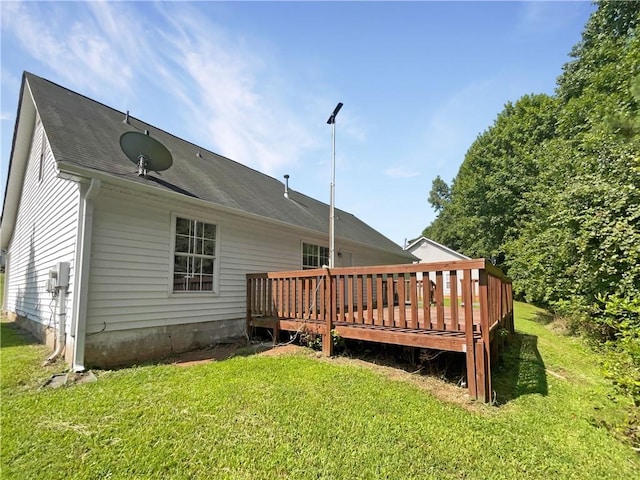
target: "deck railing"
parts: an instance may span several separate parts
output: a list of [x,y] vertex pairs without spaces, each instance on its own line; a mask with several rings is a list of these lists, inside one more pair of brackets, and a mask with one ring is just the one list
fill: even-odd
[[[490,363],[492,335],[499,325],[513,331],[511,282],[501,271],[484,259],[445,262],[357,267],[328,268],[299,271],[247,274],[247,328],[251,326],[253,319],[264,317],[307,322],[323,334],[323,352],[332,355],[332,343],[328,337],[336,325],[392,329],[415,332],[457,332],[465,337],[464,350],[487,358],[482,363],[488,368]],[[478,369],[473,355],[467,355],[468,371]],[[445,292],[444,273],[448,273],[448,296]],[[473,385],[473,389],[486,395],[481,385]],[[485,378],[487,373],[474,372]],[[490,393],[490,382],[484,385]]]
[[[247,317],[261,316],[305,320],[329,320],[333,323],[341,323],[445,331],[466,331],[468,325],[474,332],[488,331],[512,312],[511,282],[499,270],[485,260],[465,260],[461,261],[383,266],[351,267],[251,274],[247,274]],[[446,271],[449,275],[449,295],[445,294],[443,276]]]

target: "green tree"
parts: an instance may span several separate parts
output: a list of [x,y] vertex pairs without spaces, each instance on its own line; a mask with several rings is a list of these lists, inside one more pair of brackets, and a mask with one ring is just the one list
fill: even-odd
[[[548,305],[572,319],[575,327],[607,345],[606,368],[621,394],[630,396],[636,406],[640,405],[640,234],[640,2],[601,2],[585,27],[582,40],[572,51],[573,61],[567,64],[558,81],[557,96],[559,104],[555,139],[546,142],[538,151],[539,172],[536,186],[523,196],[532,208],[531,213],[519,227],[517,234],[506,245],[507,259],[515,290],[530,300]],[[639,417],[631,412],[627,432],[637,432],[632,440],[640,445]]]
[[503,243],[515,233],[517,225],[528,212],[527,204],[522,201],[523,195],[534,186],[538,170],[535,152],[541,143],[554,135],[556,110],[556,100],[546,95],[527,95],[514,104],[508,103],[490,128],[478,137],[468,151],[450,190],[448,201],[439,203],[441,216],[427,229],[435,240],[475,257],[487,257],[500,264],[504,258]]
[[451,197],[450,189],[447,183],[438,175],[432,182],[432,187],[429,194],[428,200],[431,205],[437,213],[443,210],[446,205],[450,202],[450,195]]
[[[516,293],[535,303],[543,304],[573,319],[573,325],[607,345],[607,369],[622,394],[627,395],[640,407],[640,187],[640,2],[603,1],[587,22],[581,40],[571,51],[572,60],[565,65],[557,83],[556,96],[528,95],[505,107],[496,120],[470,147],[450,189],[450,197],[433,223],[426,229],[435,240],[473,256],[484,256],[504,264],[513,280]],[[631,415],[629,431],[639,432],[638,417]],[[640,432],[634,441],[640,445]]]

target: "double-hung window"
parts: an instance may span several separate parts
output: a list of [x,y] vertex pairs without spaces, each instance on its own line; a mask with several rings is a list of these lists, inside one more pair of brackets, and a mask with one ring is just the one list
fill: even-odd
[[173,292],[184,292],[188,291],[211,292],[215,291],[216,236],[217,230],[216,225],[196,220],[175,217],[175,236],[173,282]]
[[326,247],[305,243],[303,243],[302,250],[302,266],[303,270],[320,268],[324,265],[328,265],[329,249]]

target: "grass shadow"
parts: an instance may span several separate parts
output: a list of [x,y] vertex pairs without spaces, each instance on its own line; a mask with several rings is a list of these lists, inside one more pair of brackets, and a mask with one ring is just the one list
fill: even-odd
[[14,322],[8,321],[4,317],[0,323],[0,348],[5,348],[30,345],[36,344],[40,344],[34,336],[27,331],[22,329]]
[[554,315],[548,312],[544,311],[540,311],[535,313],[531,320],[539,324],[544,325],[548,325],[554,322],[556,318],[555,317]]
[[510,337],[507,345],[500,355],[500,362],[493,374],[493,387],[496,393],[496,404],[504,404],[523,395],[537,394],[545,396],[549,393],[545,365],[537,346],[538,336],[515,332]]

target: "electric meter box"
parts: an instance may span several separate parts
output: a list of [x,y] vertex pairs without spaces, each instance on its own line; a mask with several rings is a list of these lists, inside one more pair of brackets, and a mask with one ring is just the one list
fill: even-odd
[[60,288],[64,288],[68,287],[69,283],[69,273],[70,267],[68,262],[59,262],[53,267],[49,271],[49,276],[47,284],[47,291],[52,292]]

